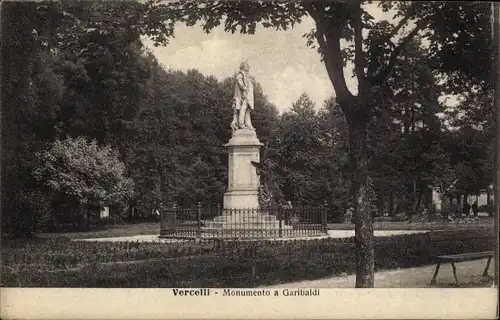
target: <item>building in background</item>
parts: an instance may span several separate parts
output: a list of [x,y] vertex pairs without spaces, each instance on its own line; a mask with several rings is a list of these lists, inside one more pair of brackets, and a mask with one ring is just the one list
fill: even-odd
[[100,216],[99,214],[100,219],[105,219],[109,218],[109,207],[107,206],[103,206],[105,207],[101,207],[100,212]]
[[[467,202],[471,205],[476,201],[479,208],[492,204],[494,200],[492,189],[493,188],[491,185],[489,189],[482,189],[478,195],[471,195],[467,196]],[[442,211],[443,205],[443,200],[441,195],[436,189],[432,189],[432,202],[438,212]],[[459,203],[462,208],[465,200],[463,196],[460,197]]]

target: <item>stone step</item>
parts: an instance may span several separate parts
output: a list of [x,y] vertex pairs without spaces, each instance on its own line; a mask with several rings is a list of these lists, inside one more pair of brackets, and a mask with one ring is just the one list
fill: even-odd
[[311,230],[307,233],[295,234],[291,234],[285,230],[281,232],[277,229],[258,230],[250,229],[245,230],[243,229],[236,230],[230,229],[206,229],[200,233],[201,238],[233,239],[259,239],[272,238],[277,239],[283,237],[289,238],[300,237],[325,237],[324,231],[316,230]]
[[262,221],[267,221],[272,222],[277,221],[277,220],[276,216],[271,215],[255,214],[241,214],[235,213],[237,214],[217,216],[213,220],[213,221],[222,222],[232,222],[241,221],[245,222]]
[[201,237],[204,238],[264,238],[269,237],[276,238],[280,236],[280,232],[276,229],[262,230],[256,230],[250,229],[246,230],[238,229],[240,230],[224,229],[219,229],[215,230],[206,230],[201,232]]
[[[207,228],[210,229],[240,229],[244,230],[249,229],[261,230],[278,229],[280,228],[279,221],[271,222],[251,222],[253,223],[245,222],[225,222],[209,221],[205,223],[205,227],[202,227],[202,230]],[[293,226],[286,225],[282,222],[281,229],[291,229]]]

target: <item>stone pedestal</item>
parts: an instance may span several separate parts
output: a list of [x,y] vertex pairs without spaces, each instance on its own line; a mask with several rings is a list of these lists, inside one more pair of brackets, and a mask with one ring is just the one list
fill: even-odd
[[259,206],[259,193],[260,179],[256,168],[251,162],[260,163],[260,149],[262,144],[258,139],[254,130],[241,129],[233,132],[233,136],[226,145],[229,154],[228,169],[228,188],[223,199],[223,214],[210,221],[206,221],[201,229],[201,237],[206,238],[259,238],[280,237],[284,230],[291,230],[292,226],[287,226],[284,221],[279,221],[276,216],[269,214]]
[[259,209],[259,190],[260,180],[255,167],[251,162],[260,163],[260,148],[262,144],[258,139],[254,130],[241,129],[235,131],[232,138],[225,146],[227,147],[229,156],[228,167],[228,187],[227,191],[224,195],[223,204],[224,209]]

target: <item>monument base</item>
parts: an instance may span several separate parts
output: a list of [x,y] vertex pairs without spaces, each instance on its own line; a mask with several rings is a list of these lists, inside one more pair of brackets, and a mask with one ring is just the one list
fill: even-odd
[[254,130],[248,129],[240,129],[235,131],[226,146],[229,154],[228,169],[228,189],[223,198],[223,215],[205,222],[205,226],[201,228],[201,236],[211,238],[256,238],[281,237],[283,230],[290,230],[292,226],[286,226],[284,221],[280,221],[275,217],[260,209],[259,194],[260,178],[253,163],[260,163],[260,149],[262,144],[258,139]]
[[225,193],[223,199],[224,209],[242,209],[259,208],[259,196],[258,191],[250,190],[247,191],[243,190],[233,190]]
[[278,237],[282,236],[283,231],[292,229],[292,226],[286,225],[284,221],[279,221],[275,216],[266,214],[257,209],[255,210],[246,210],[243,212],[233,212],[232,214],[219,216],[210,221],[205,222],[205,226],[201,228],[201,236],[205,238],[259,238]]
[[224,209],[248,209],[259,208],[259,192],[260,178],[257,173],[256,168],[252,163],[260,163],[260,149],[262,144],[258,139],[254,130],[244,129],[240,129],[233,132],[232,137],[226,145],[229,154],[228,169],[228,187],[227,191],[224,195],[223,204]]

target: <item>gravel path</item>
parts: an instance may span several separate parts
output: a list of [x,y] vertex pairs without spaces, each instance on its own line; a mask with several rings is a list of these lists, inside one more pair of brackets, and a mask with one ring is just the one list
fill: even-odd
[[[113,242],[117,241],[148,242],[174,242],[185,241],[187,240],[165,239],[160,239],[156,233],[151,235],[140,235],[120,237],[93,238],[83,239],[73,239],[76,241],[108,241]],[[329,236],[311,237],[295,237],[291,239],[300,240],[318,239],[325,238],[348,238],[354,236],[354,230],[328,230]],[[407,234],[424,233],[429,230],[375,230],[373,234],[377,237],[383,237],[390,236]],[[290,240],[285,238],[284,238],[273,239],[276,240]]]
[[[419,288],[442,287],[454,287],[454,281],[451,264],[442,264],[437,279],[437,285],[433,286],[429,284],[435,269],[436,265],[376,272],[375,275],[375,288]],[[493,282],[491,277],[483,277],[482,274],[486,265],[487,259],[456,263],[457,275],[459,282],[459,287],[491,287]],[[296,282],[267,287],[270,288],[355,288],[355,275],[345,275],[325,279]],[[492,276],[495,268],[493,259],[489,269],[489,275]]]

